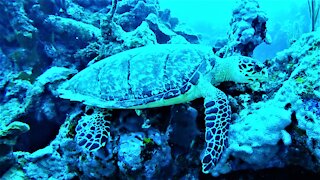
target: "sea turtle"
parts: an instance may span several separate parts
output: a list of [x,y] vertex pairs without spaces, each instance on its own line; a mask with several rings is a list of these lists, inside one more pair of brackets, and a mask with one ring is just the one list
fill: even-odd
[[[60,97],[74,101],[80,101],[87,105],[110,109],[140,109],[158,107],[188,102],[198,98],[204,98],[205,116],[205,123],[206,129],[205,136],[206,146],[202,160],[202,168],[204,173],[208,173],[211,168],[215,166],[227,144],[227,136],[231,115],[231,111],[227,97],[223,92],[214,86],[225,81],[231,81],[243,83],[266,80],[267,76],[266,70],[262,64],[257,62],[252,58],[240,56],[234,56],[222,59],[214,55],[210,47],[199,45],[186,45],[168,44],[166,45],[150,45],[125,51],[104,59],[88,67],[80,72],[63,84],[59,91]],[[100,148],[109,134],[109,122],[103,119],[101,115],[97,114],[94,118],[84,118],[77,126],[76,131],[78,133],[76,137],[79,145],[91,151]]]

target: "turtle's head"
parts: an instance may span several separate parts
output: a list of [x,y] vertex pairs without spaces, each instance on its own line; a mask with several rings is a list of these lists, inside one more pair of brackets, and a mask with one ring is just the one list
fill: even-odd
[[239,83],[248,83],[257,81],[260,82],[266,81],[268,77],[267,70],[265,66],[262,63],[258,62],[254,59],[249,57],[239,56],[233,56],[222,59],[217,60],[218,64],[216,67],[220,70],[216,70],[214,76],[214,82],[221,83],[219,82],[228,81],[233,81]]
[[235,61],[236,65],[234,66],[235,70],[232,78],[230,79],[236,82],[245,83],[256,82],[254,81],[262,82],[267,81],[268,75],[266,67],[261,63],[252,58],[240,56],[238,57],[237,57]]

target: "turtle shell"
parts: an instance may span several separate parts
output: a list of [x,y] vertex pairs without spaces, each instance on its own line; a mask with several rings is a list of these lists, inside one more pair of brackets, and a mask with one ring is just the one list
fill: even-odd
[[178,96],[187,92],[192,86],[197,84],[200,74],[211,69],[215,62],[211,48],[198,45],[150,45],[144,47],[128,50],[104,59],[84,69],[62,85],[62,88],[59,89],[60,97],[76,101],[80,101],[88,105],[104,108],[128,108],[157,101],[163,99],[169,99]]

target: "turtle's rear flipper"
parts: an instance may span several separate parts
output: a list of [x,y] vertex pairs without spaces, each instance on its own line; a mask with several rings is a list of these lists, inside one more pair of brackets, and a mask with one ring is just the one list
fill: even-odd
[[106,113],[106,111],[98,109],[99,108],[88,108],[85,115],[81,117],[76,128],[76,134],[75,138],[78,145],[82,147],[84,149],[90,151],[94,151],[99,149],[106,144],[107,140],[110,135],[110,122],[106,118],[111,116],[110,115]]
[[228,142],[227,143],[229,125],[231,117],[231,112],[230,108],[229,103],[226,96],[223,92],[216,88],[212,86],[212,87],[208,89],[204,95],[205,99],[204,103],[205,109],[206,118],[205,116],[206,133],[205,135],[206,147],[202,161],[202,171],[205,173],[209,173],[211,169],[215,166],[220,159],[223,152],[227,146]]

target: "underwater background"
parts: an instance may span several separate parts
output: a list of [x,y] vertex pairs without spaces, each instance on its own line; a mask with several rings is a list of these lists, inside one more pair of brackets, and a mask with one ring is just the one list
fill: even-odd
[[[320,179],[320,24],[318,16],[320,7],[320,0],[278,1],[274,0],[89,0],[0,0],[0,179],[208,179],[288,179],[299,178]],[[246,83],[224,82],[214,85],[226,95],[231,109],[230,127],[228,124],[227,146],[218,162],[211,168],[209,173],[203,173],[202,166],[206,144],[205,103],[202,98],[180,104],[144,109],[137,111],[133,109],[103,109],[74,101],[61,97],[60,89],[80,72],[104,61],[114,59],[135,49],[144,55],[143,47],[149,47],[155,44],[171,44],[173,48],[172,54],[176,45],[196,44],[207,47],[212,50],[212,56],[222,60],[232,57],[253,58],[264,64],[268,74],[267,81]],[[102,135],[98,150],[88,152],[81,140],[82,133],[89,136],[92,131],[95,136],[98,130]],[[87,90],[94,92],[97,87],[88,86],[93,79],[89,79],[82,84],[75,82],[74,86],[87,86]],[[109,74],[118,73],[125,73],[123,69],[111,69]],[[153,48],[152,53],[156,58],[163,56]]]

